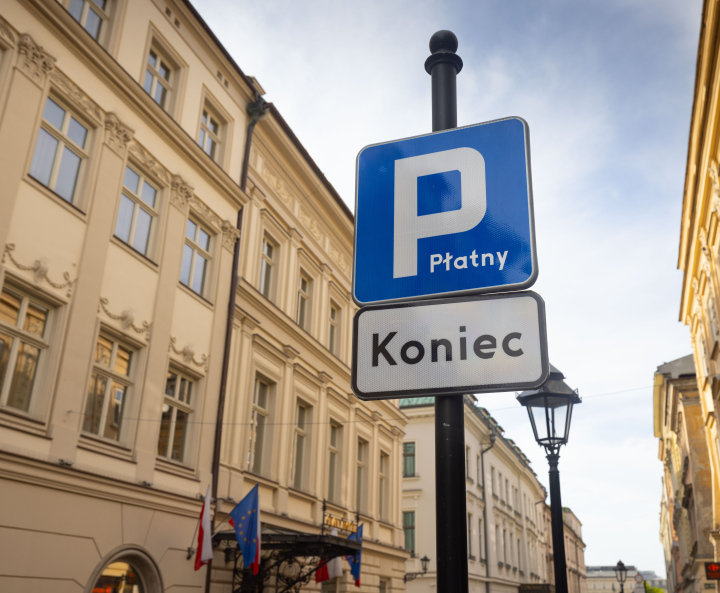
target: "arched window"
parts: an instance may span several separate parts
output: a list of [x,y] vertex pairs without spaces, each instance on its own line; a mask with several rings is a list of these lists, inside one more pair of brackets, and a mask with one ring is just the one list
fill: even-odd
[[153,593],[163,591],[164,589],[160,572],[156,563],[145,551],[131,546],[124,546],[111,553],[94,571],[85,589],[85,593]]

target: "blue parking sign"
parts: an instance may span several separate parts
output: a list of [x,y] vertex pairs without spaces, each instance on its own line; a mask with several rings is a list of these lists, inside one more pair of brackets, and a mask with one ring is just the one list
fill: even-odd
[[353,297],[359,305],[443,296],[526,289],[534,283],[538,274],[535,241],[530,166],[529,129],[524,119],[514,117],[366,147],[359,154],[357,160],[356,216],[353,286]]

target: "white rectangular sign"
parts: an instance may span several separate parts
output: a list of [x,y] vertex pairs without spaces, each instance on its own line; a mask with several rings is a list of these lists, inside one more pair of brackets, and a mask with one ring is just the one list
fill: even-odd
[[549,370],[544,303],[539,295],[531,291],[515,293],[460,297],[364,307],[354,316],[352,375],[352,389],[359,398],[367,400],[406,397],[536,389],[547,380]]

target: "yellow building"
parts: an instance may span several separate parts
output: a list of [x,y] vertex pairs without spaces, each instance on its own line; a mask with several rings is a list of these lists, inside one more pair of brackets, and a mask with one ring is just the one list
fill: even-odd
[[[720,145],[718,140],[720,132],[720,79],[717,75],[717,55],[720,44],[720,8],[715,1],[704,0],[696,70],[695,89],[691,120],[681,222],[678,267],[684,272],[680,308],[680,320],[690,328],[698,390],[699,429],[703,436],[703,447],[709,461],[710,497],[707,502],[710,512],[707,535],[703,535],[701,539],[711,538],[713,559],[720,560],[720,464],[717,420],[720,394],[720,326],[718,314],[720,307],[720,234],[718,228],[720,213]],[[707,541],[698,541],[698,546],[703,546]],[[675,575],[680,583],[683,575]]]
[[[240,70],[190,4],[183,0],[6,0],[0,11],[0,280],[0,591],[92,591],[121,583],[147,592],[173,589],[227,591],[234,573],[220,546],[214,556],[209,590],[205,582],[206,569],[195,572],[188,556],[206,488],[213,483],[218,522],[255,484],[259,484],[263,533],[320,534],[325,510],[337,518],[364,523],[362,590],[402,590],[406,553],[402,547],[400,462],[406,418],[394,401],[363,403],[350,394],[351,319],[355,309],[350,296],[353,217],[274,106],[263,102],[261,85]],[[353,590],[346,563],[344,577],[323,587],[326,591]],[[234,309],[230,311],[234,268],[238,276]]]

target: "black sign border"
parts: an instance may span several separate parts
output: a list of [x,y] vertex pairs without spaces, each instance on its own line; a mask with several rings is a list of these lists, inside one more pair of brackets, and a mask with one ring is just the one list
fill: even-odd
[[[519,391],[538,388],[547,381],[549,374],[549,365],[545,305],[541,296],[533,291],[523,291],[485,295],[474,295],[413,301],[383,305],[370,305],[363,307],[356,312],[353,319],[352,359],[351,364],[351,387],[354,394],[363,401],[367,401],[427,396],[459,395],[473,393],[487,393],[509,391]],[[538,308],[541,365],[542,369],[541,375],[537,381],[521,383],[508,383],[485,385],[472,385],[448,388],[435,388],[377,392],[370,394],[362,392],[357,385],[358,325],[360,316],[368,311],[428,306],[442,304],[453,304],[470,301],[484,301],[513,298],[530,297],[535,300]]]

